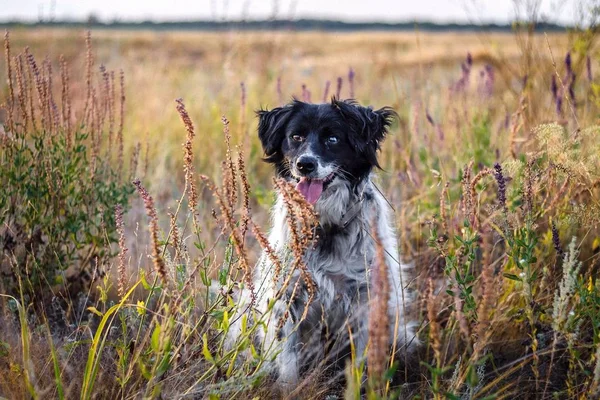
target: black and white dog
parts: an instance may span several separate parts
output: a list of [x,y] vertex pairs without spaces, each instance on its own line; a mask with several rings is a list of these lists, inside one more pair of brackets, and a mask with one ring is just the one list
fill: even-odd
[[[376,110],[362,106],[351,100],[340,101],[334,98],[329,104],[312,104],[296,101],[285,106],[258,112],[259,120],[258,133],[267,161],[275,166],[278,176],[292,182],[308,202],[313,204],[319,218],[318,239],[306,252],[304,262],[316,285],[315,297],[305,318],[301,319],[308,297],[307,293],[298,294],[290,305],[285,297],[273,300],[281,288],[282,277],[274,282],[274,265],[264,253],[254,271],[256,311],[264,316],[266,328],[258,330],[261,346],[277,355],[268,367],[283,387],[294,387],[304,372],[316,366],[339,361],[348,355],[351,339],[358,361],[363,360],[369,339],[367,333],[370,272],[376,258],[376,246],[371,234],[373,221],[385,251],[390,292],[388,311],[393,339],[402,352],[415,340],[415,322],[408,319],[406,310],[413,299],[405,288],[408,282],[407,267],[399,261],[397,246],[389,205],[372,182],[372,170],[378,166],[377,153],[395,114],[389,107]],[[289,247],[290,237],[286,218],[288,211],[280,193],[273,211],[269,243],[285,264],[289,266],[290,252]],[[232,325],[229,336],[234,339],[239,333],[241,322]],[[246,293],[242,302],[250,303]]]

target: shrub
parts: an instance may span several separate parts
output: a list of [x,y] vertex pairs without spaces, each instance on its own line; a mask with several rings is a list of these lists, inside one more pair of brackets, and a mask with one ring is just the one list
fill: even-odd
[[56,103],[52,84],[53,78],[51,64],[47,59],[40,67],[31,53],[26,49],[24,53],[11,58],[8,34],[4,37],[9,81],[6,122],[0,140],[0,181],[3,187],[0,197],[0,267],[6,292],[16,294],[20,288],[32,299],[42,300],[48,287],[63,287],[80,288],[82,283],[99,274],[98,267],[112,255],[110,245],[116,241],[114,209],[117,204],[125,205],[133,187],[124,184],[119,174],[120,164],[115,167],[110,146],[101,156],[107,129],[111,140],[114,127],[114,90],[105,70],[101,69],[102,76],[107,84],[98,98],[90,82],[84,120],[76,123],[71,113],[67,64],[61,59],[61,109]]

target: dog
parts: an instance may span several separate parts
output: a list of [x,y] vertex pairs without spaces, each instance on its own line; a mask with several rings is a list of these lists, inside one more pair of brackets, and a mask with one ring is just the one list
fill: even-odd
[[[333,97],[330,103],[312,104],[295,100],[284,106],[258,112],[258,135],[264,151],[264,160],[274,166],[278,177],[292,183],[308,203],[312,204],[318,216],[317,240],[305,252],[303,261],[316,286],[314,296],[309,306],[310,296],[304,284],[294,295],[291,283],[280,298],[281,280],[274,276],[275,267],[270,256],[263,253],[253,273],[254,293],[244,292],[238,309],[253,303],[257,315],[263,315],[265,329],[258,329],[257,344],[272,351],[274,359],[265,363],[265,368],[274,375],[282,388],[291,389],[297,386],[303,374],[318,366],[339,364],[348,359],[352,343],[356,362],[363,362],[368,344],[368,311],[370,272],[375,262],[377,248],[372,233],[375,228],[385,253],[386,268],[390,289],[388,308],[391,328],[390,336],[396,343],[396,348],[405,351],[414,347],[416,322],[409,319],[407,310],[414,298],[407,289],[409,266],[400,262],[390,206],[373,182],[373,170],[379,167],[377,156],[381,145],[396,114],[391,108],[386,107],[376,110],[362,106],[353,100],[339,100]],[[290,265],[290,232],[287,219],[288,212],[282,194],[278,193],[272,216],[272,227],[268,240],[272,249],[286,265]],[[230,328],[230,347],[240,331],[240,317]],[[301,279],[298,271],[286,271],[295,275],[294,280]]]

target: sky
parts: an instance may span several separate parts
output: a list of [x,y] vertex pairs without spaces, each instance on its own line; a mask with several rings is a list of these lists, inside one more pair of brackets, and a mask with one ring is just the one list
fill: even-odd
[[444,23],[448,22],[471,23],[493,22],[504,23],[515,19],[515,3],[523,4],[541,2],[541,13],[548,21],[570,24],[577,19],[576,15],[577,4],[586,0],[0,0],[0,21],[16,19],[34,21],[41,19],[84,19],[93,14],[102,21],[121,20],[153,20],[157,21],[172,20],[209,19],[258,19],[269,18],[275,15],[279,18],[294,18],[311,17],[353,21],[373,21],[396,22],[411,20],[424,20]]

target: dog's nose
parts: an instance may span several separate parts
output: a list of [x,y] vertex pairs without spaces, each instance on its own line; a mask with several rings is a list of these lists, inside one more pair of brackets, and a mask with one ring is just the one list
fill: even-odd
[[305,175],[310,173],[314,171],[316,169],[317,161],[315,158],[307,156],[302,156],[297,160],[296,165],[299,172]]

